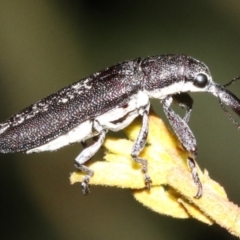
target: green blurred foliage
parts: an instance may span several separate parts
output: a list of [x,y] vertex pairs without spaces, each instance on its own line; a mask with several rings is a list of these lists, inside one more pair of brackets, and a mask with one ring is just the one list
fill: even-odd
[[[215,80],[220,83],[224,83],[240,73],[240,14],[239,16],[240,4],[239,0],[185,1],[91,1],[0,0],[0,89],[1,121],[32,103],[69,84],[90,74],[123,60],[166,53],[185,53],[205,62],[209,67]],[[145,208],[133,200],[128,190],[92,187],[92,194],[86,198],[81,195],[80,186],[70,186],[68,176],[74,170],[73,159],[81,151],[81,146],[75,145],[55,152],[29,155],[19,154],[1,155],[0,164],[1,177],[0,220],[1,224],[0,233],[1,239],[67,239],[71,240],[80,239],[139,239],[202,239],[206,238],[235,239],[218,226],[208,227],[193,220],[178,220],[159,215]],[[191,94],[195,101],[190,125],[197,138],[199,147],[198,162],[202,168],[207,168],[211,176],[222,184],[234,202],[240,203],[240,184],[238,176],[240,168],[240,134],[224,115],[215,98],[206,94]],[[236,83],[230,89],[240,97],[240,84]],[[161,106],[154,100],[155,109],[160,110]]]

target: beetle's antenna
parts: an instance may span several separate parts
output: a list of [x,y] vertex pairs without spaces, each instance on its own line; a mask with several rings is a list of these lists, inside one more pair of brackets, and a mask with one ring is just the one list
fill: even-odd
[[240,80],[240,75],[236,77],[231,80],[227,83],[222,86],[226,87],[229,86],[233,83],[238,80]]
[[[239,131],[240,127],[240,124],[237,122],[235,120],[232,116],[227,110],[223,104],[223,103],[219,98],[219,103],[221,107],[230,121],[236,126]],[[234,82],[233,79],[229,85]]]

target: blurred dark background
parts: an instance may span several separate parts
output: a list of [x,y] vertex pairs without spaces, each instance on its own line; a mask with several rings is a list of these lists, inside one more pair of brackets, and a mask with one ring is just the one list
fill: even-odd
[[[167,53],[184,53],[195,57],[208,65],[216,82],[223,83],[240,74],[240,4],[239,0],[185,1],[109,1],[23,0],[0,0],[0,120],[3,121],[26,106],[77,80],[120,61],[134,58]],[[81,149],[80,144],[61,149],[57,152],[26,155],[22,154],[0,155],[0,192],[0,239],[49,239],[53,240],[64,239],[74,240],[79,239],[120,239],[168,239],[236,239],[218,226],[207,226],[194,220],[178,220],[157,214],[142,206],[134,200],[129,190],[99,187],[91,187],[92,193],[87,197],[82,196],[79,185],[70,186],[69,181],[70,172],[74,171],[73,161]],[[216,98],[207,94],[197,93],[192,95],[195,101],[190,125],[198,141],[199,151],[198,162],[202,169],[207,168],[211,177],[222,184],[233,202],[240,204],[240,183],[239,179],[240,163],[240,133],[232,123],[228,121],[220,107]],[[240,82],[229,87],[236,95],[240,96]],[[161,105],[155,100],[154,106],[162,117]]]

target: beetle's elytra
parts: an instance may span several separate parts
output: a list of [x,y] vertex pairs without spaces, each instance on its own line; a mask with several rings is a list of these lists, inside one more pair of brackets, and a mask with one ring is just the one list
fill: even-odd
[[[75,142],[82,142],[95,136],[98,140],[83,150],[75,160],[75,166],[80,170],[87,173],[82,183],[83,193],[89,193],[88,183],[93,172],[87,167],[83,165],[96,153],[101,146],[108,131],[118,131],[126,127],[138,116],[142,116],[142,127],[132,149],[131,155],[134,160],[142,165],[142,169],[144,173],[146,186],[150,189],[151,179],[147,172],[147,160],[138,157],[146,142],[148,131],[148,116],[150,104],[149,98],[158,98],[162,104],[164,111],[172,127],[183,146],[190,154],[187,161],[194,181],[198,186],[197,199],[202,195],[202,186],[195,167],[195,159],[197,152],[196,140],[188,125],[192,108],[193,101],[187,92],[208,92],[216,96],[225,112],[224,103],[240,116],[240,100],[224,87],[213,82],[209,69],[205,64],[189,56],[183,55],[172,55],[168,54],[140,59],[125,61],[94,74],[62,89],[22,110],[0,125],[0,152],[4,153],[17,152],[24,152],[28,153],[54,150]],[[186,115],[182,118],[170,108],[172,101],[180,106],[186,108]]]

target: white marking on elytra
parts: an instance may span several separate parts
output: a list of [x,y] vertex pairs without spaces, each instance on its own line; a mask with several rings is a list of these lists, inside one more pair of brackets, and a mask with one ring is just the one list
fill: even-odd
[[17,123],[19,124],[23,122],[25,119],[24,117],[21,117],[17,119]]
[[72,85],[71,87],[73,90],[77,90],[77,94],[78,92],[78,90],[81,89],[91,89],[92,87],[92,85],[88,83],[93,79],[89,78],[86,78],[88,79],[83,80]]
[[[68,94],[68,96],[70,100],[74,99],[74,95],[70,94]],[[79,94],[81,93],[80,91]]]
[[7,130],[10,126],[10,124],[8,123],[3,123],[5,124],[0,124],[0,134],[1,134]]
[[81,87],[80,81],[79,83],[77,83],[73,85],[72,84],[72,89],[77,89]]
[[69,101],[70,100],[66,98],[62,98],[58,100],[60,101],[58,102],[65,103]]
[[[81,81],[74,84],[69,88],[65,90],[62,92],[60,92],[58,96],[54,96],[50,99],[44,99],[39,101],[34,104],[28,109],[23,112],[16,115],[13,118],[8,124],[12,126],[16,126],[22,123],[26,120],[34,117],[39,113],[48,111],[49,107],[52,103],[56,102],[58,104],[65,104],[76,97],[83,93],[86,89],[91,89],[92,87],[91,82],[92,78],[85,78],[87,79]],[[0,133],[4,132],[5,128],[0,129]]]

